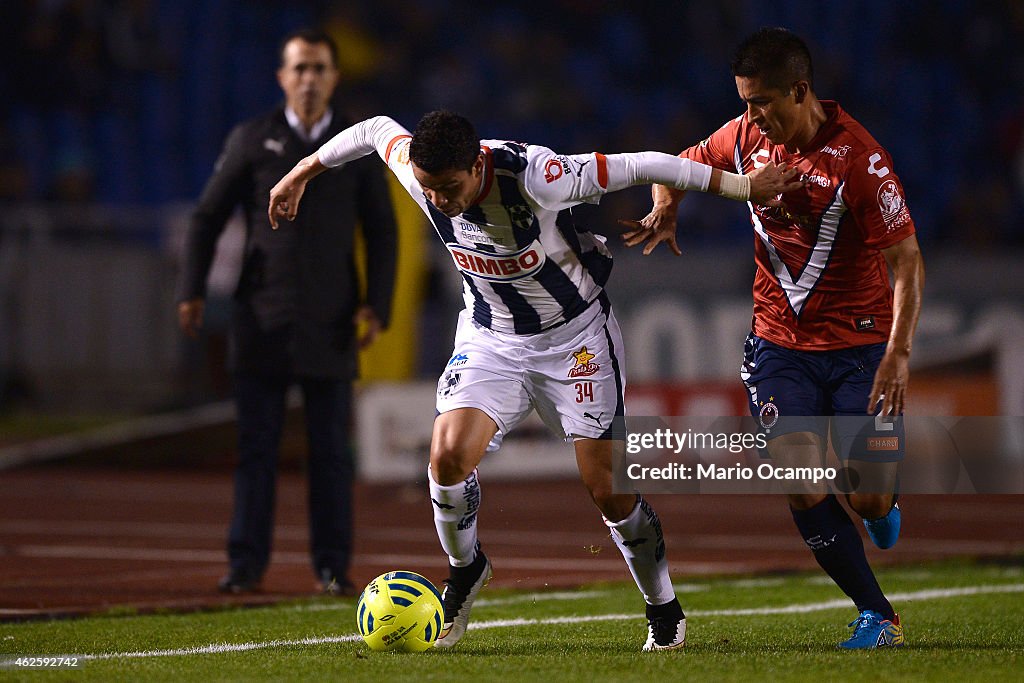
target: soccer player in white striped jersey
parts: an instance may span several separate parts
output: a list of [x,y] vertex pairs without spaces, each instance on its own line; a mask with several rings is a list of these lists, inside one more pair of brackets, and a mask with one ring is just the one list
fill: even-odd
[[480,140],[471,122],[456,114],[439,110],[423,117],[412,134],[388,117],[374,117],[347,129],[298,164],[271,191],[268,211],[272,225],[295,218],[306,184],[318,174],[376,151],[425,213],[463,276],[466,309],[461,313],[452,356],[439,381],[428,476],[435,525],[450,566],[443,598],[445,617],[437,647],[452,647],[465,633],[473,600],[492,575],[491,564],[478,543],[476,520],[481,498],[477,467],[486,452],[497,449],[503,437],[534,409],[559,437],[573,440],[579,472],[644,597],[649,625],[644,651],[677,648],[685,643],[685,617],[672,589],[660,521],[651,507],[639,495],[612,493],[612,454],[623,447],[621,431],[613,438],[613,418],[623,416],[624,358],[620,332],[604,289],[611,269],[611,255],[601,238],[574,224],[569,208],[582,202],[597,203],[604,194],[635,185],[657,183],[681,189],[713,192],[740,201],[771,202],[776,195],[802,186],[784,166],[771,163],[745,177],[658,152],[560,155],[545,147],[501,140]]

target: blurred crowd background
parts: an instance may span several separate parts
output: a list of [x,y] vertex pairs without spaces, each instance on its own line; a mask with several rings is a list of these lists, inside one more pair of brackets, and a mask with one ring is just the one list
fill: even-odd
[[[1024,200],[1024,4],[1014,0],[802,2],[798,0],[698,2],[554,0],[490,4],[460,0],[305,2],[262,0],[5,0],[0,11],[0,49],[4,50],[0,110],[1,197],[5,200],[148,205],[196,198],[231,125],[275,105],[281,95],[273,78],[281,36],[300,25],[323,25],[339,42],[342,77],[340,105],[354,117],[386,112],[410,128],[424,111],[445,106],[470,116],[483,134],[542,143],[564,152],[655,149],[678,152],[741,111],[727,64],[737,40],[763,24],[784,25],[805,36],[816,59],[816,87],[821,97],[837,99],[893,153],[925,242],[944,241],[977,248],[1023,241],[1019,220]],[[692,229],[695,240],[729,242],[736,236],[712,216]]]
[[[185,348],[173,328],[173,240],[200,191],[232,125],[273,107],[282,98],[274,76],[281,37],[295,28],[317,25],[329,30],[340,46],[339,108],[354,119],[385,112],[410,128],[424,112],[445,106],[473,119],[482,135],[543,144],[561,152],[662,150],[673,153],[700,140],[742,110],[727,63],[738,40],[762,25],[786,25],[807,39],[815,59],[818,96],[837,100],[891,151],[927,254],[946,254],[950,262],[976,254],[974,270],[1004,284],[995,260],[1024,245],[1024,2],[1013,0],[855,0],[844,2],[722,0],[718,2],[563,0],[487,3],[452,0],[294,1],[276,0],[5,0],[0,3],[0,91],[0,280],[0,411],[19,401],[52,406],[74,394],[79,405],[93,403],[156,406],[182,403],[182,369],[201,372],[197,351]],[[684,248],[716,254],[734,247],[739,276],[730,281],[739,302],[749,296],[750,228],[741,206],[704,198],[683,205]],[[431,377],[449,342],[430,321],[449,317],[451,304],[432,304],[447,268],[424,239],[429,267],[421,284],[423,326],[445,340],[434,353],[420,353],[407,376]],[[641,216],[649,206],[647,191],[636,188],[589,212],[588,218],[600,232],[615,233],[615,219]],[[956,317],[994,289],[983,283],[969,286]],[[936,330],[960,330],[962,320],[938,317]],[[963,282],[944,283],[962,296]]]

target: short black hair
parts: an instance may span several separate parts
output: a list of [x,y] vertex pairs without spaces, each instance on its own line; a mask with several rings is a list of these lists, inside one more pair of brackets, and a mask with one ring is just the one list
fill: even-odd
[[810,51],[802,39],[787,29],[775,27],[765,27],[746,38],[737,48],[731,63],[731,71],[734,76],[750,78],[760,78],[764,85],[787,92],[795,81],[805,80],[813,87],[813,69]]
[[480,154],[480,139],[472,123],[461,115],[445,110],[431,111],[422,117],[413,131],[410,147],[410,159],[417,167],[432,175],[452,170],[470,170]]
[[332,65],[335,69],[338,67],[337,44],[329,34],[322,30],[311,28],[302,28],[291,32],[282,39],[279,52],[282,66],[284,63],[284,54],[286,46],[294,40],[301,40],[312,45],[321,44],[326,45],[329,51]]

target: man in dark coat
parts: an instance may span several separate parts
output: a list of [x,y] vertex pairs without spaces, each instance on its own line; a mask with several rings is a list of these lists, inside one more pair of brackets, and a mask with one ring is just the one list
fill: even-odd
[[[352,381],[357,372],[357,349],[368,345],[388,323],[396,262],[396,229],[387,186],[379,165],[372,158],[329,173],[329,181],[313,189],[300,216],[272,232],[266,212],[269,190],[294,164],[350,124],[330,106],[338,75],[335,44],[325,33],[301,30],[288,36],[282,46],[278,78],[286,103],[270,114],[241,123],[231,132],[192,217],[177,294],[179,323],[185,334],[195,337],[202,324],[207,279],[219,236],[235,207],[242,206],[246,224],[244,262],[235,296],[236,304],[230,337],[231,359],[238,415],[240,461],[236,471],[234,509],[228,544],[230,571],[218,584],[221,592],[242,593],[257,589],[270,558],[277,464],[288,386],[297,382],[303,392],[309,451],[309,494],[311,549],[314,570],[324,590],[334,594],[355,593],[347,575],[352,541],[351,495],[353,466],[349,443]],[[367,292],[362,297],[355,269],[354,234],[358,223],[366,239]],[[363,323],[367,332],[357,340],[356,324]]]

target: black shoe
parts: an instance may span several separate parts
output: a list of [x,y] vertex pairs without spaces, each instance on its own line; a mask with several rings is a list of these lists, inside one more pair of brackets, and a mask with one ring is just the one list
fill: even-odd
[[440,635],[435,643],[435,647],[447,648],[456,644],[462,637],[467,629],[471,608],[479,592],[489,581],[492,575],[492,566],[478,545],[476,556],[471,564],[465,567],[449,566],[449,578],[444,581],[446,585],[442,597],[444,616],[444,622]]
[[218,583],[218,591],[222,593],[235,594],[253,593],[259,591],[261,577],[255,577],[245,572],[237,570],[231,570],[228,574],[221,578]]
[[648,619],[648,638],[642,649],[644,651],[650,651],[680,648],[685,645],[686,622],[685,616],[676,598],[670,602],[659,606],[648,605],[646,609],[646,615]]
[[320,571],[320,580],[319,587],[322,593],[327,595],[343,597],[350,597],[358,594],[356,587],[342,574],[336,573],[329,569],[324,569]]

